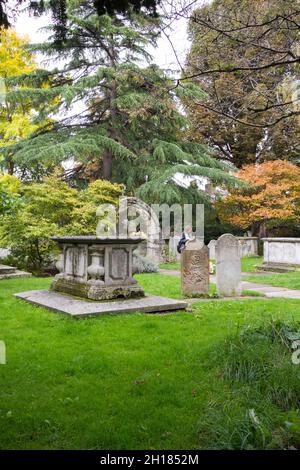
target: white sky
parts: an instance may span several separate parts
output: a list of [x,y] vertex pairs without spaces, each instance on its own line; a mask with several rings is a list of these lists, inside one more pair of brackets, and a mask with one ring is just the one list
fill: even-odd
[[[31,43],[40,42],[46,39],[45,33],[43,33],[39,30],[49,24],[49,17],[45,16],[39,17],[29,16],[28,12],[24,12],[19,14],[14,26],[19,34],[28,36]],[[171,28],[167,32],[171,40],[181,64],[184,65],[186,55],[189,48],[189,43],[187,35],[187,19],[181,18],[174,21]],[[165,69],[170,69],[175,71],[179,71],[179,66],[170,43],[164,35],[158,40],[158,46],[155,50],[151,49],[149,52],[153,55],[153,59],[156,64]],[[206,1],[204,0],[200,0],[194,4],[199,6]],[[182,2],[178,0],[178,5]],[[37,61],[39,61],[39,57],[37,57]]]

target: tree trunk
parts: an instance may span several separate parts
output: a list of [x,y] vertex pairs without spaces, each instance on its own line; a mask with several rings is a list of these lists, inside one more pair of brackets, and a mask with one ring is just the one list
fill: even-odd
[[[111,117],[110,125],[108,131],[109,137],[117,141],[118,140],[115,129],[117,128],[115,122],[117,114],[116,100],[117,96],[117,85],[115,80],[113,79],[108,89],[109,108]],[[111,150],[106,149],[103,154],[102,169],[103,179],[110,181],[112,180],[112,175],[113,155]],[[109,59],[111,67],[116,70],[117,66],[116,59],[116,54],[113,45],[109,45]],[[111,37],[112,43],[113,41],[113,37]]]
[[8,173],[9,175],[13,175],[14,173],[14,162],[11,160],[9,160],[8,165]]
[[110,181],[112,180],[112,166],[113,156],[111,151],[107,150],[106,150],[103,155],[103,164],[102,173],[103,179]]
[[268,231],[265,223],[263,221],[260,225],[259,230],[259,238],[264,238],[268,236]]

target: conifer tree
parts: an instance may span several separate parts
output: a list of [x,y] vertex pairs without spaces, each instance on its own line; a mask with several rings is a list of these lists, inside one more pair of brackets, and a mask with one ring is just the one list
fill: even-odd
[[[21,81],[32,88],[8,94],[8,99],[30,97],[33,103],[44,101],[46,104],[39,116],[40,121],[54,115],[58,119],[14,145],[14,161],[31,163],[37,161],[44,164],[57,163],[71,158],[91,173],[91,179],[103,178],[115,182],[125,184],[127,192],[137,194],[148,200],[178,201],[199,198],[200,194],[197,188],[186,190],[175,182],[174,176],[178,173],[194,176],[198,175],[207,177],[217,184],[236,184],[236,179],[229,174],[227,166],[215,160],[206,147],[184,141],[189,123],[179,110],[179,98],[201,99],[202,92],[197,86],[189,84],[176,87],[171,79],[155,65],[151,64],[151,58],[147,50],[148,44],[154,44],[158,34],[158,19],[132,13],[130,19],[119,16],[96,15],[93,8],[88,9],[88,1],[70,0],[67,4],[68,27],[65,40],[58,46],[52,26],[48,28],[52,35],[47,43],[36,45],[35,49],[57,63],[55,68],[21,77]],[[51,87],[43,89],[38,85],[47,78],[51,81]],[[74,163],[73,172],[78,167]]]

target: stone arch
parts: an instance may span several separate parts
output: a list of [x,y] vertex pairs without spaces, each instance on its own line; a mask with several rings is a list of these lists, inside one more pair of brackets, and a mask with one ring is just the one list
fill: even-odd
[[119,233],[126,232],[126,236],[145,236],[145,243],[140,247],[141,254],[145,255],[157,265],[161,259],[161,230],[158,217],[154,210],[146,203],[135,197],[123,197],[120,199],[119,220]]

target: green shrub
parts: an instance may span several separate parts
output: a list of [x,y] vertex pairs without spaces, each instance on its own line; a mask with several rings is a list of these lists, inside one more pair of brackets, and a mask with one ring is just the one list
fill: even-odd
[[15,260],[14,264],[35,273],[40,273],[51,263],[58,253],[57,245],[51,240],[51,236],[68,235],[95,235],[97,222],[96,215],[96,209],[100,203],[112,203],[117,204],[118,198],[123,192],[123,186],[115,185],[107,181],[98,180],[91,184],[88,188],[81,191],[68,187],[70,186],[55,174],[46,178],[42,183],[20,184],[16,196],[20,202],[14,213],[7,212],[2,218],[0,230],[0,246],[11,247],[11,257]]
[[17,177],[7,175],[0,175],[0,214],[1,220],[4,215],[14,214],[18,204],[19,199],[18,195],[18,191],[20,187],[20,183]]
[[133,258],[133,272],[138,274],[143,273],[154,273],[158,271],[158,269],[156,265],[149,259],[137,253],[134,253]]

